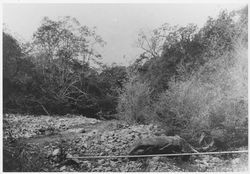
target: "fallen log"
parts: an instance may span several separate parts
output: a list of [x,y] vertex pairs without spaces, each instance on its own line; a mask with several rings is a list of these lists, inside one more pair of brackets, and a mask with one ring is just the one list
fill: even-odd
[[[198,151],[191,146],[191,145],[178,135],[174,136],[168,136],[162,135],[160,136],[156,136],[144,138],[135,143],[129,152],[129,155],[141,155],[160,154],[166,154],[185,153],[198,153]],[[183,156],[182,160],[188,160],[190,156]]]

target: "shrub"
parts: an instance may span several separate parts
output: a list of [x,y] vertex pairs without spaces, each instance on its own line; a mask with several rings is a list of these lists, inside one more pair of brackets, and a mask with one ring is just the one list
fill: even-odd
[[[154,105],[154,110],[155,114],[162,124],[175,134],[180,134],[184,137],[194,139],[201,130],[206,130],[211,131],[222,125],[226,131],[225,137],[227,141],[232,143],[232,140],[238,141],[243,138],[237,137],[243,128],[247,130],[247,107],[248,103],[247,96],[247,49],[239,43],[234,52],[227,52],[222,56],[215,60],[207,62],[198,72],[191,76],[185,76],[185,78],[173,78],[169,83],[169,89],[168,89],[160,95],[159,100]],[[244,138],[247,138],[247,133],[245,130]]]
[[118,111],[119,119],[125,120],[129,123],[146,123],[152,120],[151,113],[152,113],[151,108],[151,100],[150,95],[152,91],[151,90],[149,86],[146,82],[141,82],[136,75],[134,75],[130,77],[128,82],[124,85],[124,89],[122,93],[120,94],[118,104]]

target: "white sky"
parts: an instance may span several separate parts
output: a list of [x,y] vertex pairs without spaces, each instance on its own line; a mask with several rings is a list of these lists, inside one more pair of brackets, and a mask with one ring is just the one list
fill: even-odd
[[12,32],[16,33],[27,41],[31,40],[33,34],[39,26],[42,18],[46,16],[52,19],[56,19],[60,16],[72,16],[79,20],[80,23],[89,27],[97,26],[97,32],[107,43],[107,44],[102,51],[103,58],[103,62],[110,64],[114,62],[121,64],[127,64],[133,60],[139,55],[140,50],[134,46],[139,30],[142,29],[149,30],[158,27],[164,23],[168,23],[172,25],[185,25],[189,23],[197,24],[199,27],[203,26],[209,16],[216,17],[222,9],[232,10],[239,9],[245,5],[243,4],[237,4],[232,4],[3,4],[3,21]]

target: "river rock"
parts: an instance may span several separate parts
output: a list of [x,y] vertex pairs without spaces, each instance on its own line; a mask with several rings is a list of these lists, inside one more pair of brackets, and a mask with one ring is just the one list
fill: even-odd
[[105,160],[104,159],[100,159],[99,161],[98,159],[98,164],[101,165],[105,163]]
[[240,163],[240,158],[236,158],[232,160],[232,164],[235,165]]
[[56,149],[52,152],[52,156],[58,156],[60,153],[60,149]]
[[66,166],[62,166],[60,169],[60,171],[65,171],[66,170]]

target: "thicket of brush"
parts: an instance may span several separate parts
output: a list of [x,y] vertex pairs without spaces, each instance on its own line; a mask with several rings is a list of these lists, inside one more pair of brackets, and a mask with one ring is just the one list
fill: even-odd
[[[137,72],[125,85],[125,90],[120,96],[120,101],[118,105],[118,110],[122,118],[132,123],[149,123],[153,121],[158,122],[170,134],[178,134],[190,140],[195,140],[201,131],[211,131],[222,127],[225,131],[224,138],[230,147],[247,143],[248,134],[247,130],[248,126],[248,88],[247,84],[248,80],[248,56],[247,25],[248,21],[247,17],[248,11],[246,7],[240,11],[232,13],[222,12],[217,19],[210,18],[204,27],[199,30],[190,30],[195,27],[180,27],[170,31],[162,39],[158,35],[154,35],[147,41],[151,41],[151,50],[156,50],[154,42],[164,40],[160,56],[145,55],[133,65],[137,67]],[[155,30],[161,33],[162,28]],[[144,36],[145,41],[148,39]]]

